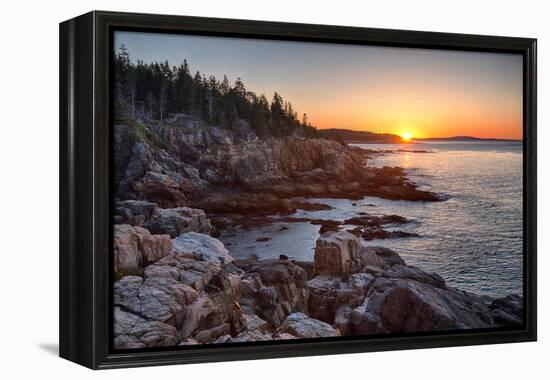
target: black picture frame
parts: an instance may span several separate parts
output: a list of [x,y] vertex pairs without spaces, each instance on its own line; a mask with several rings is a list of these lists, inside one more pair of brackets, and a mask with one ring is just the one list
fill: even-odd
[[[537,335],[536,252],[536,39],[394,30],[194,17],[93,11],[60,24],[60,311],[60,356],[93,369],[175,364],[329,354],[534,341]],[[339,339],[323,339],[276,342],[272,344],[239,344],[202,346],[189,350],[167,349],[133,352],[113,352],[111,345],[112,305],[111,216],[110,178],[111,152],[111,81],[112,36],[114,30],[125,30],[179,33],[215,36],[339,43],[343,44],[415,47],[470,51],[510,52],[523,54],[524,67],[523,78],[524,210],[524,325],[521,329],[418,334],[403,336],[348,337]]]

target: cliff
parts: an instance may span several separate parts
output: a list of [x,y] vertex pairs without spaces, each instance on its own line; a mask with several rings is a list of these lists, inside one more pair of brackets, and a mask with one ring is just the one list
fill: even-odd
[[[129,200],[142,200],[156,203],[163,207],[190,206],[200,208],[208,212],[230,212],[249,209],[255,213],[261,213],[264,205],[267,213],[277,209],[285,213],[290,198],[304,196],[358,198],[369,195],[392,199],[432,201],[441,199],[435,194],[416,189],[415,185],[407,180],[404,171],[398,168],[371,168],[366,165],[367,154],[358,149],[354,149],[333,141],[295,136],[280,138],[259,139],[243,120],[235,130],[222,129],[185,115],[177,115],[163,122],[146,120],[136,121],[118,120],[114,127],[115,156],[114,161],[115,199],[119,201]],[[255,199],[255,207],[246,207],[246,199]]]

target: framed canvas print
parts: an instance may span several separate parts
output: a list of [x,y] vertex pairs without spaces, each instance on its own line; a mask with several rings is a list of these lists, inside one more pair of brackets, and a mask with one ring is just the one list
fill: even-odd
[[536,39],[450,34],[95,11],[60,24],[60,356],[92,368],[106,368],[512,342],[536,340]]

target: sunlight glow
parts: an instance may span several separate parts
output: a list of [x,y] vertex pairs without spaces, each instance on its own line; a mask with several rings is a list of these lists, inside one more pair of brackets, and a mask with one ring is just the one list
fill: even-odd
[[197,70],[206,76],[213,75],[221,80],[226,74],[231,85],[240,77],[248,89],[271,100],[275,91],[292,104],[295,111],[307,114],[308,120],[319,129],[337,128],[399,135],[403,144],[410,140],[404,133],[410,134],[410,139],[437,137],[468,136],[488,138],[523,139],[523,55],[515,53],[464,51],[339,44],[324,44],[307,42],[232,38],[212,36],[176,35],[161,33],[127,31],[117,31],[114,36],[114,48],[124,44],[128,49],[132,62],[165,62],[178,66],[187,59],[192,74]]
[[410,142],[412,135],[411,137],[411,133],[406,132],[401,135],[401,136],[403,140],[408,142],[409,140]]

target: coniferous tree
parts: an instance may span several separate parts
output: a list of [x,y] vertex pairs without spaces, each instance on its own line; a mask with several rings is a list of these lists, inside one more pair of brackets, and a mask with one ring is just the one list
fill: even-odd
[[229,81],[226,75],[225,74],[222,83],[221,81],[220,87],[220,91],[223,96],[225,96],[229,93],[230,89]]
[[291,102],[284,100],[279,93],[275,92],[270,103],[264,94],[258,96],[253,92],[247,90],[241,78],[237,78],[232,88],[226,75],[220,83],[214,76],[207,77],[198,71],[192,76],[186,59],[179,67],[171,66],[168,61],[147,64],[139,60],[135,64],[131,62],[126,46],[121,45],[115,57],[115,98],[118,117],[155,119],[164,124],[170,115],[181,113],[199,118],[213,125],[217,125],[223,128],[230,128],[242,133],[241,120],[246,121],[258,136],[262,138],[287,136],[291,135],[316,136],[316,130],[309,121],[305,113],[300,121],[298,115]]
[[278,137],[283,135],[284,131],[284,104],[282,97],[276,92],[275,92],[272,99],[270,111],[271,111],[270,124],[270,131],[272,135]]
[[214,76],[211,75],[208,80],[207,84],[208,98],[208,115],[210,123],[219,124],[219,119],[217,111],[219,100],[219,84]]

